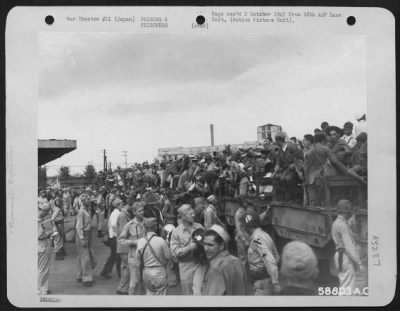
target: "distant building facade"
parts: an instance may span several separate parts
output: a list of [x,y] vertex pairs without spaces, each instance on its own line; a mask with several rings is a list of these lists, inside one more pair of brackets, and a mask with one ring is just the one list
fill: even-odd
[[[193,147],[178,147],[162,148],[158,149],[158,158],[166,160],[175,160],[185,155],[209,154],[211,154],[214,152],[221,153],[225,149],[228,144],[224,145],[207,146]],[[258,144],[255,140],[254,142],[246,142],[242,144],[230,144],[231,151],[235,151],[241,149],[254,148],[258,146]]]
[[260,144],[264,143],[264,142],[268,137],[273,139],[275,142],[275,137],[277,133],[282,131],[282,127],[278,125],[270,124],[265,124],[267,125],[262,125],[257,127],[257,142]]

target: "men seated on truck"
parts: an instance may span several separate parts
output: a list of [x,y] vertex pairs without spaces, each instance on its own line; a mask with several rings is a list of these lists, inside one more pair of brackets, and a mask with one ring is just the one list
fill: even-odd
[[302,176],[300,165],[300,163],[303,157],[302,152],[296,145],[291,142],[285,141],[286,135],[281,132],[276,134],[275,139],[277,146],[278,144],[277,159],[276,164],[273,172],[271,177],[276,177],[276,174],[280,173],[280,182],[283,187],[284,195],[284,200],[293,200],[293,194],[298,183],[301,180]]
[[323,202],[323,183],[322,176],[331,176],[338,175],[339,172],[345,175],[349,175],[361,182],[365,183],[364,179],[363,179],[352,170],[347,169],[336,157],[332,151],[325,145],[327,138],[324,132],[315,134],[314,139],[314,144],[304,155],[304,169],[305,183],[308,199],[308,203],[312,206],[320,206]]
[[343,134],[342,130],[339,127],[335,126],[330,126],[326,129],[326,133],[328,134],[328,146],[335,155],[338,160],[343,163],[345,163],[345,156],[346,152],[350,152],[350,148],[351,149],[348,145],[346,141],[341,138],[340,138]]
[[363,176],[366,176],[367,174],[367,133],[363,132],[356,137],[356,144],[352,150],[352,154],[351,161],[352,168],[351,170]]

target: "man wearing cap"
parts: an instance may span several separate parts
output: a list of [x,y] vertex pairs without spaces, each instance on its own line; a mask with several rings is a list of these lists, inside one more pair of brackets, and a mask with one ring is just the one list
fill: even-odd
[[341,152],[343,150],[346,154],[346,152],[350,152],[350,148],[346,141],[341,138],[340,138],[343,134],[341,129],[339,127],[335,126],[330,126],[326,129],[326,133],[328,134],[328,146],[338,159],[339,161],[344,162],[344,157],[341,155],[345,155]]
[[324,133],[329,126],[329,123],[325,121],[323,121],[320,126],[321,126],[321,129]]
[[49,204],[49,202],[46,195],[46,191],[45,190],[41,190],[39,193],[38,201],[39,207],[40,209],[41,207],[41,206],[45,204]]
[[193,281],[194,274],[199,265],[193,256],[193,251],[197,248],[197,244],[192,239],[192,233],[196,230],[200,228],[204,229],[201,224],[194,222],[194,218],[195,214],[194,211],[189,204],[183,204],[178,210],[181,222],[173,232],[171,238],[171,249],[172,255],[176,258],[179,263],[180,278],[183,292],[184,295],[193,295]]
[[94,189],[93,198],[93,202],[95,206],[95,210],[97,215],[97,229],[98,233],[97,235],[98,237],[102,237],[105,224],[105,201],[102,194],[98,191]]
[[260,228],[260,219],[258,215],[251,211],[247,211],[243,216],[243,220],[246,230],[251,234],[248,252],[249,277],[253,279],[254,281],[253,285],[254,295],[263,295],[278,294],[280,291],[279,279],[278,264],[280,258],[273,241],[269,235]]
[[167,242],[162,238],[157,236],[155,232],[157,227],[157,219],[152,217],[144,219],[144,225],[146,229],[146,236],[138,241],[136,256],[138,259],[140,272],[142,273],[143,280],[146,290],[146,295],[166,295],[168,287],[167,268],[171,258],[171,253]]
[[86,286],[92,286],[93,282],[93,276],[92,269],[95,267],[96,263],[92,248],[91,229],[91,216],[89,211],[90,205],[90,198],[88,194],[84,193],[79,198],[82,205],[78,213],[76,221],[76,242],[78,258],[78,274],[77,278],[78,282],[82,282]]
[[107,194],[105,201],[105,208],[107,212],[107,214],[109,213],[111,209],[111,205],[113,201],[113,200],[117,198],[117,195],[118,189],[114,187],[111,190],[111,192]]
[[175,209],[171,201],[171,194],[169,191],[165,191],[167,192],[163,195],[162,204],[162,213],[163,217],[165,220],[165,224],[171,224],[175,225],[176,219],[176,214]]
[[204,233],[203,244],[208,263],[204,277],[201,292],[202,295],[246,295],[247,278],[245,268],[239,259],[228,252],[227,247],[230,238],[228,234],[222,226],[214,225]]
[[155,217],[157,221],[157,226],[156,233],[157,235],[161,235],[161,231],[163,224],[163,218],[161,210],[161,198],[157,193],[153,192],[146,192],[143,196],[143,201],[145,205],[145,209],[149,214],[148,218],[149,217]]
[[51,239],[54,233],[54,228],[52,225],[52,221],[49,217],[51,210],[49,203],[43,202],[40,204],[38,204],[38,245],[38,294],[43,295],[49,294],[50,292],[48,288],[48,282],[50,270],[51,254]]
[[314,138],[314,146],[304,154],[304,167],[305,185],[307,189],[308,199],[308,204],[315,206],[318,206],[323,203],[323,190],[322,177],[325,176],[337,175],[337,172],[349,175],[361,182],[365,183],[360,176],[349,170],[340,162],[329,148],[325,144],[327,139],[325,133],[317,133]]
[[298,149],[296,145],[291,142],[287,142],[285,133],[281,132],[276,134],[275,139],[276,143],[279,147],[278,150],[276,162],[274,170],[272,174],[272,178],[279,172],[281,173],[280,180],[284,187],[284,195],[287,200],[291,199],[295,188],[297,183],[296,179],[299,177],[297,172],[299,171],[299,162],[302,158],[302,151]]
[[71,214],[72,206],[72,200],[71,195],[69,189],[70,188],[65,188],[62,195],[62,203],[64,211],[64,215],[66,216]]
[[105,279],[111,279],[111,274],[114,264],[116,264],[117,273],[120,278],[121,272],[121,261],[119,256],[117,256],[116,247],[117,249],[117,220],[121,209],[124,202],[118,198],[113,201],[112,205],[113,209],[109,218],[108,225],[108,245],[110,248],[110,254],[106,262],[100,275]]
[[342,139],[346,142],[349,147],[352,148],[355,146],[356,142],[356,140],[352,133],[353,131],[353,123],[348,121],[348,122],[345,123],[343,127],[343,136],[340,138]]
[[129,295],[135,295],[140,294],[140,276],[137,261],[136,255],[137,243],[139,239],[145,237],[145,230],[143,222],[144,210],[144,204],[142,201],[136,208],[135,217],[124,226],[120,235],[118,239],[120,241],[121,245],[129,247],[128,258],[128,263],[130,272]]
[[217,204],[217,200],[216,196],[212,194],[213,195],[211,195],[207,197],[208,205],[204,211],[204,226],[205,230],[209,230],[212,225],[217,224],[223,226],[223,222],[219,219],[215,205]]
[[189,180],[193,180],[193,179],[200,171],[200,167],[198,163],[198,159],[196,155],[194,155],[189,158],[191,158],[191,162],[187,171],[188,179]]
[[[347,290],[341,292],[341,293],[350,294],[354,293],[356,278],[356,272],[362,269],[361,261],[357,251],[354,237],[350,226],[348,222],[354,212],[350,201],[346,200],[340,200],[337,205],[338,216],[332,225],[332,238],[336,247],[336,251],[334,257],[335,268],[338,270],[339,286]],[[350,287],[351,292],[348,291]]]
[[241,203],[235,212],[234,218],[235,228],[235,238],[237,250],[237,254],[243,265],[246,266],[247,264],[247,252],[250,241],[250,237],[249,233],[245,230],[243,219],[243,215],[245,214],[246,210],[244,203]]
[[73,215],[77,215],[82,206],[83,206],[81,201],[80,200],[80,196],[82,193],[83,192],[79,191],[76,196],[73,202]]
[[367,153],[368,149],[367,140],[367,133],[363,132],[363,133],[359,134],[356,139],[356,143],[355,147],[351,150],[353,151],[351,159],[351,164],[352,166],[351,171],[352,171],[363,176],[366,176],[368,167],[367,166],[368,162],[367,159],[368,155]]
[[119,215],[118,215],[116,228],[117,236],[117,247],[116,251],[118,256],[120,257],[121,265],[121,275],[119,284],[116,293],[119,295],[128,295],[129,284],[130,278],[130,274],[128,262],[128,257],[129,247],[126,245],[122,245],[120,240],[118,238],[120,235],[124,226],[133,218],[136,210],[141,204],[138,202],[133,203],[133,197],[128,197],[126,205],[122,209]]
[[318,263],[317,258],[313,250],[305,243],[298,241],[292,241],[285,245],[282,252],[281,268],[280,272],[282,285],[281,295],[316,295],[316,279],[318,275]]

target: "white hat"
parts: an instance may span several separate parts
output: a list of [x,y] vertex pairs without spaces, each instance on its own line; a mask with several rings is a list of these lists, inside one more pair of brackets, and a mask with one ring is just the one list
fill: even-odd
[[211,194],[213,195],[211,195],[207,197],[207,201],[211,203],[215,203],[217,199],[215,195]]
[[281,266],[281,274],[288,282],[293,284],[298,282],[306,285],[307,281],[313,280],[317,277],[318,271],[318,263],[317,258],[313,250],[306,244],[302,242],[298,241],[292,241],[287,244],[283,249],[282,253]]
[[211,226],[209,230],[216,232],[224,241],[226,243],[228,243],[230,239],[230,237],[229,235],[222,226],[215,224]]

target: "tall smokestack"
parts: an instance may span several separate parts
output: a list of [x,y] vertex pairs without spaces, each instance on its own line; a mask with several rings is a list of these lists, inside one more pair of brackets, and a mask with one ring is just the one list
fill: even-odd
[[214,146],[214,129],[213,124],[210,124],[210,128],[211,142],[211,146]]

